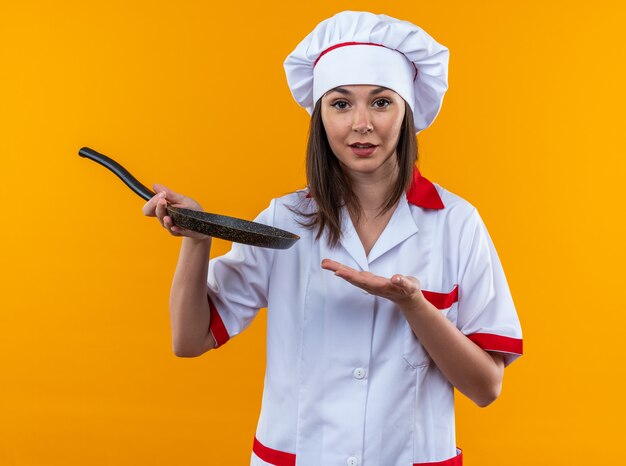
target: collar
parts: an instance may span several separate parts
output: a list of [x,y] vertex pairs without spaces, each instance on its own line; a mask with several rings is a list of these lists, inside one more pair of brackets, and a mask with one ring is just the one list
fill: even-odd
[[436,188],[432,182],[422,176],[418,168],[414,166],[413,179],[407,195],[408,202],[419,207],[430,209],[444,209],[444,204]]
[[[432,182],[422,176],[418,168],[414,167],[413,177],[411,185],[407,193],[407,201],[416,206],[428,209],[442,209],[445,207],[441,198],[436,188]],[[312,197],[309,191],[306,196],[308,199]]]

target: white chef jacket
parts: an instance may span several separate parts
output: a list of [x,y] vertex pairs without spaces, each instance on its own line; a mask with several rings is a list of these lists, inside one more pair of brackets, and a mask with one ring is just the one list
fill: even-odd
[[349,266],[385,277],[398,273],[419,278],[425,297],[467,336],[484,350],[502,352],[507,366],[522,354],[521,328],[499,258],[478,211],[467,201],[424,178],[416,167],[410,191],[400,201],[384,231],[367,257],[346,209],[342,213],[342,238],[338,247],[329,248],[325,232],[318,242],[313,231],[301,226],[289,206],[312,211],[316,205],[305,189],[274,200],[255,220],[297,234],[302,238],[288,250],[265,249],[234,243],[230,252],[209,262],[208,295],[211,311],[211,331],[219,347],[246,328],[260,309],[267,307],[267,361],[262,405],[250,465],[303,466],[405,466],[418,465],[461,466],[463,453],[456,447],[453,388],[423,348],[397,306],[389,300],[369,294],[320,267],[322,259],[329,258]]

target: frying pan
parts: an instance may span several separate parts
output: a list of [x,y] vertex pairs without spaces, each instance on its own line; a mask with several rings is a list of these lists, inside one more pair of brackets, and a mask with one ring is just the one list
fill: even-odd
[[[207,235],[239,243],[274,249],[286,249],[290,247],[298,240],[299,236],[283,230],[259,223],[232,217],[170,206],[168,202],[167,211],[175,225]],[[146,201],[151,199],[156,194],[142,184],[123,167],[112,159],[87,147],[79,149],[79,155],[97,162],[114,173],[133,191]]]

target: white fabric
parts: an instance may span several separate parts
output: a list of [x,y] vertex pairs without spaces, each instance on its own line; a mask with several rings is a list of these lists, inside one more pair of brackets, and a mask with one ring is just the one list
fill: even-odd
[[[447,80],[449,53],[447,48],[438,43],[423,30],[414,24],[385,15],[366,12],[344,11],[319,23],[297,46],[285,60],[284,67],[289,87],[296,102],[312,114],[316,102],[325,92],[339,85],[360,84],[381,85],[392,89],[400,94],[412,108],[417,133],[429,126],[439,113],[448,84]],[[319,57],[331,47],[350,42],[355,42],[381,45],[393,53],[381,54],[380,47],[359,45],[343,46],[330,50],[316,63]],[[414,70],[418,70],[416,78]]]
[[[267,306],[267,362],[262,407],[255,437],[268,448],[296,454],[298,466],[342,465],[352,456],[361,464],[395,466],[446,460],[456,455],[453,389],[414,335],[400,310],[390,300],[366,294],[319,266],[325,257],[387,278],[396,273],[419,277],[424,290],[449,293],[458,284],[461,301],[442,311],[465,335],[477,331],[521,339],[521,329],[502,268],[486,229],[473,205],[435,184],[446,208],[432,211],[411,204],[403,197],[393,216],[367,258],[349,217],[343,213],[344,238],[336,249],[328,249],[325,235],[317,242],[314,232],[300,226],[287,206],[309,203],[312,210],[315,203],[301,192],[274,199],[256,220],[301,235],[301,239],[289,250],[271,250],[236,244],[227,255],[210,260],[208,291],[231,337],[245,329],[261,307]],[[270,465],[252,454],[251,465]],[[507,354],[507,365],[518,356]]]
[[413,82],[415,71],[413,65],[399,52],[383,47],[367,45],[353,45],[338,48],[322,56],[314,68],[313,89],[313,96],[315,102],[331,89],[341,85],[360,84],[374,84],[392,89],[402,97],[414,109],[415,96]]

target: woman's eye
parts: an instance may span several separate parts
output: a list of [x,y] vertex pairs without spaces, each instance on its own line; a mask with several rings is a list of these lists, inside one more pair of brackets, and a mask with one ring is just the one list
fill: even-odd
[[338,109],[345,109],[347,106],[347,102],[343,101],[337,101],[330,105]]
[[385,108],[390,105],[391,102],[387,99],[378,99],[378,100],[374,102],[375,107],[380,108]]

